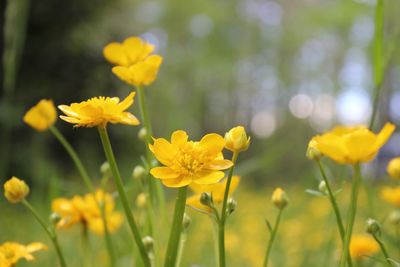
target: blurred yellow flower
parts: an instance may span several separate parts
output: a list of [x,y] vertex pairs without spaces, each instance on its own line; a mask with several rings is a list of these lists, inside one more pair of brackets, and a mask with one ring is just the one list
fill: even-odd
[[387,122],[379,134],[375,134],[367,128],[363,126],[352,127],[340,126],[336,127],[332,130],[324,134],[313,137],[311,144],[323,154],[329,157],[340,164],[356,164],[360,162],[367,162],[375,158],[376,155],[379,150],[387,141],[395,129],[394,125]]
[[149,55],[154,51],[154,46],[137,37],[129,37],[121,43],[113,42],[104,47],[103,52],[104,57],[111,63],[115,65],[112,70],[114,74],[127,83],[134,86],[149,85],[156,79],[159,68],[162,62],[162,57],[158,55]]
[[34,260],[32,253],[42,250],[46,250],[47,246],[43,244],[38,242],[32,243],[26,246],[15,242],[6,242],[0,245],[0,267],[10,267],[15,265],[20,259],[24,259],[30,261]]
[[[102,219],[101,212],[92,194],[87,194],[84,196],[75,196],[71,199],[62,198],[54,199],[52,202],[52,211],[60,216],[61,218],[57,224],[57,228],[64,229],[68,228],[77,223],[82,223],[88,227],[93,233],[100,235],[104,233],[104,225]],[[103,203],[104,207],[108,230],[111,232],[118,230],[122,223],[123,217],[120,212],[114,211],[115,207],[115,203],[113,197],[109,194],[101,190],[97,190],[95,196],[98,203]]]
[[285,192],[285,191],[278,187],[273,192],[272,197],[272,201],[275,206],[280,209],[282,209],[286,207],[288,203],[288,198]]
[[389,203],[395,206],[400,208],[400,186],[398,186],[393,188],[389,187],[384,187],[381,192],[382,199]]
[[225,175],[222,170],[230,168],[233,164],[230,160],[223,159],[222,151],[225,145],[225,141],[223,137],[215,133],[207,134],[199,142],[188,141],[188,136],[186,132],[180,130],[173,132],[170,143],[165,139],[161,138],[155,139],[153,145],[149,145],[150,149],[157,159],[165,166],[152,168],[150,172],[156,178],[161,179],[163,184],[168,187],[182,187],[194,183],[202,185],[214,184],[220,181]]
[[80,103],[73,103],[69,106],[67,105],[59,105],[58,107],[66,116],[61,115],[60,118],[67,122],[75,125],[75,127],[93,127],[95,126],[106,127],[107,123],[133,125],[138,125],[139,123],[138,119],[132,114],[124,110],[128,109],[134,102],[135,92],[131,92],[122,102],[118,97],[95,97]]
[[30,126],[38,131],[45,131],[56,122],[57,114],[56,109],[52,100],[42,99],[39,103],[34,106],[27,111],[23,118],[24,122]]
[[14,176],[8,180],[4,185],[5,194],[4,192],[4,194],[7,200],[12,203],[17,203],[25,199],[25,198],[29,193],[29,188],[25,182]]
[[244,127],[240,126],[239,126],[232,128],[230,131],[225,134],[225,139],[226,143],[225,147],[229,150],[233,152],[238,152],[247,150],[249,146],[250,142],[250,137],[247,137],[247,135]]
[[351,238],[349,249],[350,253],[350,254],[353,259],[361,259],[362,257],[371,256],[378,252],[379,250],[379,246],[377,242],[371,237],[366,235],[356,235]]
[[[187,199],[186,204],[191,207],[197,210],[207,213],[211,213],[211,208],[204,205],[200,202],[201,194],[205,192],[211,194],[213,199],[213,203],[216,204],[222,203],[224,196],[226,186],[227,182],[227,178],[225,180],[215,184],[209,185],[200,185],[193,183],[189,186],[195,194]],[[232,178],[229,190],[229,197],[235,191],[238,185],[240,180],[240,176],[232,176]]]
[[387,167],[387,171],[390,176],[391,177],[395,179],[400,179],[400,157],[396,157],[398,158],[393,158],[389,163]]

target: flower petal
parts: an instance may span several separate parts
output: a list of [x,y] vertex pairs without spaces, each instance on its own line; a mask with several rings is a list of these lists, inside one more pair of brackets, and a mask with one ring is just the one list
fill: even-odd
[[178,177],[179,175],[179,173],[175,172],[175,171],[168,167],[155,167],[151,169],[150,172],[155,178],[164,179],[174,179]]
[[178,130],[174,132],[173,133],[171,136],[171,143],[173,146],[180,147],[187,143],[188,137],[188,136],[186,132],[182,130]]
[[223,137],[217,134],[213,133],[204,136],[200,141],[200,145],[210,156],[214,156],[216,157],[223,149],[225,145],[225,141]]
[[191,177],[186,176],[182,176],[182,177],[174,179],[165,179],[161,180],[164,185],[168,187],[175,188],[181,187],[189,185],[192,181]]
[[153,152],[156,158],[164,165],[170,165],[174,158],[177,152],[177,149],[169,143],[166,139],[161,138],[157,138],[159,139],[154,140],[154,144],[152,146],[154,152]]
[[206,171],[199,174],[198,175],[193,181],[194,183],[202,185],[209,184],[214,184],[219,182],[225,175],[225,173],[221,171]]
[[124,48],[121,44],[114,42],[113,42],[104,47],[103,52],[103,54],[106,60],[107,60],[111,63],[117,65],[125,66],[129,65],[129,59],[126,53]]
[[224,170],[229,168],[233,166],[233,162],[229,160],[221,159],[223,160],[215,160],[209,163],[207,167],[207,169],[212,170]]

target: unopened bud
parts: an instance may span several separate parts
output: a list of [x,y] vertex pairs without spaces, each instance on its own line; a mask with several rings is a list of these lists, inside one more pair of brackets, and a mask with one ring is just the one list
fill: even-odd
[[49,219],[50,223],[55,226],[56,225],[57,225],[62,218],[58,213],[54,212],[50,214]]
[[319,191],[326,194],[328,193],[326,183],[325,181],[321,181],[318,186]]
[[139,165],[135,167],[132,172],[132,176],[133,178],[138,180],[143,179],[146,174],[146,171],[144,167],[140,165]]
[[381,228],[379,223],[375,220],[370,218],[366,220],[366,230],[368,233],[373,235],[379,233]]
[[143,127],[139,130],[138,134],[138,138],[142,141],[146,141],[147,137],[147,131],[145,127]]
[[282,209],[286,207],[289,201],[289,200],[285,192],[280,188],[276,188],[273,193],[272,196],[272,201],[275,206],[280,209]]
[[314,139],[313,139],[309,142],[308,147],[306,153],[306,157],[311,160],[318,160],[322,157],[322,153],[317,149],[317,141]]
[[145,193],[141,193],[137,196],[136,201],[136,206],[139,208],[145,208],[147,204],[147,198]]
[[100,172],[101,172],[103,176],[111,176],[111,172],[109,163],[108,162],[108,161],[104,162],[100,167]]
[[228,214],[232,214],[235,210],[237,206],[237,201],[232,198],[229,198],[227,204],[227,210]]
[[396,224],[396,225],[400,224],[400,210],[396,210],[392,211],[389,215],[389,220],[392,224]]
[[147,252],[148,253],[152,253],[154,250],[154,239],[150,236],[146,236],[142,238],[142,241],[145,248]]
[[200,197],[200,203],[206,206],[211,207],[213,204],[212,197],[210,193],[204,192],[203,192]]
[[185,213],[184,214],[183,220],[182,227],[183,225],[183,230],[185,230],[190,226],[191,222],[191,218]]
[[225,147],[229,150],[233,152],[239,152],[247,150],[250,144],[250,137],[248,137],[245,128],[241,126],[233,127],[230,131],[225,134],[224,138],[226,142]]

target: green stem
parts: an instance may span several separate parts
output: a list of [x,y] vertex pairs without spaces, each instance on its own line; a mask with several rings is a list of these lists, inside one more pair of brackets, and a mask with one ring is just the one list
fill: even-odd
[[233,165],[230,169],[228,174],[226,187],[225,189],[223,202],[220,219],[218,223],[218,227],[219,259],[219,266],[221,267],[225,267],[226,265],[225,250],[225,226],[227,215],[227,205],[229,194],[230,186],[232,178],[233,172],[238,156],[239,152],[233,152],[232,160],[233,164]]
[[151,265],[145,248],[142,241],[138,228],[134,219],[128,199],[124,190],[122,179],[116,162],[110,141],[108,135],[106,128],[99,126],[98,130],[106,157],[109,163],[112,174],[124,209],[127,220],[135,241],[140,253],[142,261],[146,267],[150,267]]
[[34,208],[31,205],[28,201],[24,199],[21,203],[30,211],[41,226],[45,231],[51,240],[53,245],[56,250],[59,260],[60,264],[62,267],[66,267],[67,265],[64,258],[63,254],[59,245],[56,233],[48,228],[45,223]]
[[82,244],[83,250],[84,266],[86,267],[90,267],[91,265],[91,252],[87,225],[84,223],[82,226]]
[[381,88],[382,88],[382,84],[384,79],[384,71],[385,67],[383,51],[384,27],[384,9],[383,0],[378,0],[375,11],[375,31],[373,45],[374,43],[373,50],[373,63],[374,90],[373,109],[369,126],[370,130],[373,127],[375,120],[378,108]]
[[186,202],[187,185],[183,187],[179,188],[176,199],[175,206],[174,215],[171,229],[169,237],[168,246],[165,260],[164,267],[175,267],[178,251],[179,243],[182,231],[182,225],[184,214]]
[[106,216],[105,207],[105,195],[101,203],[99,203],[101,212],[101,217],[104,227],[104,231],[106,243],[107,248],[110,259],[110,266],[113,267],[115,266],[116,262],[116,257],[115,252],[108,227]]
[[[334,211],[339,231],[342,242],[342,246],[344,244],[345,236],[345,231],[342,218],[339,209],[334,195],[332,191],[325,171],[320,160],[316,160],[316,161],[318,165],[324,181],[328,192],[328,196]],[[352,267],[352,261],[350,255],[348,255],[347,259],[349,267]]]
[[266,267],[268,266],[268,262],[270,253],[272,246],[274,240],[278,229],[281,217],[283,209],[279,209],[279,212],[277,217],[276,220],[273,230],[272,230],[270,238],[268,244],[266,252],[263,266]]
[[354,168],[354,175],[352,185],[351,199],[350,206],[348,214],[348,218],[347,227],[345,235],[341,260],[340,265],[340,267],[345,267],[346,265],[346,260],[349,255],[349,244],[351,239],[355,218],[357,209],[357,205],[359,188],[361,177],[360,168],[360,164],[358,163],[353,166]]
[[63,146],[71,158],[74,163],[88,190],[88,191],[92,193],[95,203],[99,207],[103,221],[105,230],[105,238],[108,252],[110,257],[111,267],[115,267],[115,254],[111,237],[107,228],[105,217],[104,209],[102,208],[95,195],[96,195],[95,188],[89,176],[87,171],[75,150],[74,149],[58,129],[54,126],[50,126],[50,130],[52,133],[59,141]]
[[376,234],[372,234],[373,237],[379,245],[381,250],[384,255],[385,259],[387,263],[387,266],[391,267],[392,265],[392,261],[391,263],[389,255],[382,241],[378,238]]
[[175,267],[179,267],[181,266],[181,262],[184,249],[187,238],[187,234],[182,232],[179,244],[178,252]]

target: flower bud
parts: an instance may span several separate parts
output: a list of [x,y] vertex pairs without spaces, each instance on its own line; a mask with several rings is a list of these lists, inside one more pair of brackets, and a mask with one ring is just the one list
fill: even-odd
[[108,162],[109,161],[105,161],[100,167],[100,172],[101,172],[103,176],[111,176],[111,173],[110,166]]
[[232,214],[235,210],[237,206],[237,201],[232,198],[229,198],[227,204],[227,211],[228,215]]
[[144,141],[146,141],[147,137],[147,131],[145,127],[143,127],[139,130],[138,135],[139,140]]
[[40,102],[27,111],[23,118],[24,122],[33,128],[38,131],[44,131],[54,124],[57,118],[57,114],[56,109],[52,100],[42,99]]
[[137,196],[136,201],[136,206],[139,208],[145,208],[147,204],[147,198],[145,193],[141,193]]
[[393,159],[389,162],[389,163],[387,167],[387,171],[390,176],[391,177],[395,179],[399,179],[400,181],[400,157],[398,157]]
[[210,193],[204,192],[203,192],[200,197],[200,203],[203,205],[210,207],[213,205],[212,197]]
[[185,213],[184,214],[183,220],[182,227],[183,225],[183,230],[185,230],[190,226],[191,222],[191,218]]
[[286,194],[282,189],[278,187],[278,188],[275,189],[272,195],[272,201],[275,206],[280,209],[282,209],[286,207],[289,201],[289,200]]
[[148,253],[152,253],[154,250],[154,239],[150,236],[146,236],[142,238],[142,241],[145,248],[147,252]]
[[63,217],[59,216],[61,215],[55,212],[52,212],[49,217],[49,220],[51,224],[55,226],[59,223],[62,218]]
[[140,165],[137,166],[133,169],[132,176],[134,179],[140,180],[144,178],[146,174],[146,171],[144,167]]
[[329,193],[328,192],[327,187],[325,181],[321,181],[319,184],[318,188],[320,192],[324,193],[325,194]]
[[226,133],[224,138],[226,142],[225,147],[229,150],[233,152],[239,152],[247,150],[249,146],[250,142],[250,137],[247,137],[247,135],[244,127],[240,126],[238,126],[233,128],[228,132]]
[[381,228],[379,224],[376,220],[369,218],[366,222],[366,231],[370,234],[374,235],[379,233]]
[[392,211],[389,215],[389,221],[393,224],[397,225],[400,224],[400,210],[396,210]]
[[16,203],[20,202],[25,199],[25,198],[29,193],[29,188],[25,182],[21,180],[14,176],[10,179],[4,184],[5,196],[9,202],[14,203]]
[[317,149],[317,142],[313,139],[309,142],[306,154],[306,157],[311,160],[318,160],[323,156],[321,152]]

